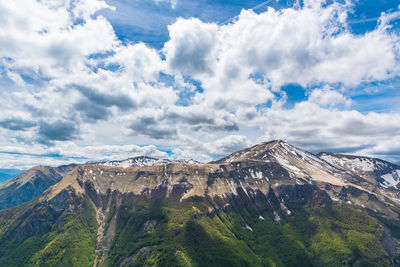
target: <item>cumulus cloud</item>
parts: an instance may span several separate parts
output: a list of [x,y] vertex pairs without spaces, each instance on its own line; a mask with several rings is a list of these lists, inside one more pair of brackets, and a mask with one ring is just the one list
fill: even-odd
[[[137,146],[129,144],[156,144],[171,148],[175,157],[193,158],[202,161],[210,161],[258,142],[273,139],[283,139],[310,150],[330,149],[336,151],[389,156],[399,152],[400,118],[398,113],[361,112],[354,109],[356,100],[350,98],[349,91],[360,90],[360,84],[387,80],[399,76],[400,42],[398,33],[391,28],[391,21],[399,16],[398,11],[382,15],[376,28],[363,34],[353,35],[347,24],[347,13],[351,11],[351,2],[326,4],[315,0],[304,1],[302,8],[269,9],[260,13],[244,9],[236,19],[227,24],[207,23],[195,18],[180,18],[168,26],[169,39],[159,51],[143,43],[123,43],[118,39],[110,22],[97,12],[102,9],[114,9],[103,0],[55,1],[37,1],[19,0],[0,2],[0,49],[1,87],[0,94],[2,101],[0,120],[0,150],[9,151],[18,150],[22,158],[8,156],[12,165],[22,166],[24,159],[30,167],[40,155],[50,164],[102,157],[119,158],[141,154],[164,157],[169,156],[154,146]],[[288,108],[289,97],[280,88],[288,83],[302,86],[306,92],[305,100],[298,101]],[[58,157],[44,156],[53,153]],[[5,164],[5,155],[0,163]]]
[[174,149],[173,152],[176,157],[182,158],[193,159],[193,158],[204,162],[208,162],[225,156],[236,151],[248,147],[253,143],[245,136],[237,135],[229,135],[222,138],[209,142],[201,142],[198,140],[190,138],[185,138],[186,145],[184,149],[178,148]]
[[325,107],[315,103],[313,96],[309,96],[308,100],[296,104],[292,109],[272,108],[266,111],[262,117],[258,117],[257,123],[261,126],[266,134],[257,141],[276,139],[280,138],[304,148],[316,152],[323,150],[340,152],[368,154],[372,155],[377,152],[374,148],[385,143],[388,147],[380,151],[386,150],[392,146],[386,140],[398,141],[400,134],[400,127],[398,123],[400,117],[400,113],[381,113],[369,112],[365,114],[355,110],[341,110],[334,108]]
[[154,49],[150,48],[141,42],[137,44],[129,44],[126,46],[120,46],[115,50],[115,54],[111,57],[106,59],[106,64],[110,66],[114,65],[119,67],[119,74],[127,76],[131,79],[136,81],[140,80],[147,81],[157,81],[159,76],[160,71],[163,69],[164,62],[162,61],[158,52]]
[[[89,0],[78,1],[75,5],[72,1],[58,4],[48,1],[32,1],[18,0],[17,3],[3,1],[0,5],[0,10],[2,17],[0,24],[3,29],[8,29],[0,33],[0,57],[10,59],[5,63],[8,68],[47,77],[57,77],[67,72],[84,69],[86,57],[92,54],[104,52],[113,48],[118,42],[111,25],[106,19],[100,16],[91,19],[88,12],[95,12],[101,8],[109,7],[104,1],[93,1]],[[94,7],[83,12],[82,7],[89,5]],[[82,19],[83,23],[76,23],[76,19]],[[99,4],[91,5],[95,2]]]
[[208,74],[212,75],[215,67],[216,60],[217,60],[215,51],[217,43],[218,33],[218,26],[215,24],[204,23],[197,19],[192,18],[188,20],[183,19],[179,19],[173,24],[168,27],[170,36],[170,40],[165,44],[164,51],[167,62],[172,71],[177,71],[177,72],[189,75],[195,75]]
[[0,122],[0,127],[11,130],[15,131],[19,131],[34,127],[36,125],[35,122],[18,118],[8,118],[1,121]]
[[348,108],[350,107],[352,102],[350,98],[343,95],[341,93],[331,89],[327,88],[322,88],[324,89],[316,89],[312,91],[309,97],[309,101],[313,103],[317,104],[323,107],[335,107],[339,106],[343,107]]
[[[198,78],[205,84],[214,79],[230,78],[234,80],[243,75],[260,74],[274,86],[278,87],[287,83],[297,83],[303,86],[321,82],[336,83],[342,83],[348,85],[356,85],[365,80],[383,80],[395,74],[397,62],[398,35],[387,33],[386,20],[382,19],[380,25],[374,30],[363,35],[355,35],[347,30],[346,19],[349,6],[343,4],[335,3],[324,7],[320,1],[305,1],[304,8],[298,9],[289,8],[277,11],[270,7],[265,13],[257,14],[250,10],[243,10],[235,22],[221,26],[201,22],[195,19],[179,20],[169,28],[171,39],[166,43],[164,48],[167,62],[172,70],[176,69]],[[198,68],[191,67],[191,63]],[[210,90],[217,88],[206,88]],[[224,83],[218,86],[223,87]]]
[[136,103],[127,95],[119,95],[114,92],[115,93],[104,93],[99,91],[92,88],[80,86],[76,86],[76,88],[81,94],[87,98],[87,100],[100,106],[108,107],[115,106],[121,109],[130,109],[135,107]]
[[74,139],[79,132],[79,130],[74,122],[71,121],[60,120],[53,122],[49,123],[44,121],[41,121],[39,125],[39,132],[40,142],[44,142],[45,143],[53,141],[66,141]]
[[87,121],[88,122],[96,122],[100,120],[105,120],[109,118],[110,114],[111,113],[107,107],[96,104],[89,100],[80,100],[79,102],[75,103],[74,107],[79,113],[83,120]]
[[176,136],[177,132],[176,128],[172,126],[166,125],[156,118],[150,115],[149,116],[145,116],[137,118],[131,123],[129,127],[133,134],[139,134],[148,136],[154,139],[162,139],[173,138]]
[[232,114],[223,110],[210,110],[204,109],[204,106],[200,105],[192,105],[185,107],[173,107],[167,110],[165,115],[165,119],[173,123],[177,123],[186,124],[190,126],[192,130],[197,131],[205,130],[206,131],[210,130],[217,131],[236,131],[240,129],[235,121],[235,116]]

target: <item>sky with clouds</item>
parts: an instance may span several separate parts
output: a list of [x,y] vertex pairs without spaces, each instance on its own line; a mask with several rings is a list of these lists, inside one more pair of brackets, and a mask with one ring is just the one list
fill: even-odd
[[288,1],[156,0],[0,0],[0,168],[26,168],[36,165],[57,165],[103,159],[119,159],[141,155],[158,157],[191,158],[206,162],[260,142],[281,139],[312,152],[327,151],[375,156],[400,164],[400,6],[397,0],[322,1],[318,0]]

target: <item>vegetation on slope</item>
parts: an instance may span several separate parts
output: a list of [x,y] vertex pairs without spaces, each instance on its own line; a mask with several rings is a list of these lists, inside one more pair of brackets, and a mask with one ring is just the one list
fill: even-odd
[[[132,200],[123,202],[116,229],[116,233],[106,266],[118,266],[122,264],[128,266],[390,266],[390,260],[380,241],[384,228],[377,220],[363,212],[347,206],[336,206],[318,207],[303,209],[293,209],[294,215],[288,216],[280,212],[281,221],[276,221],[272,209],[261,203],[240,203],[210,214],[204,201],[194,201],[183,203],[148,202],[141,200]],[[144,231],[143,226],[150,221],[155,221],[156,225],[153,232]]]
[[[116,219],[115,230],[110,249],[102,265],[107,266],[391,266],[390,258],[381,244],[381,239],[385,229],[381,222],[365,213],[348,206],[308,206],[285,203],[292,212],[289,216],[283,209],[276,209],[264,198],[256,200],[238,197],[226,198],[224,206],[222,199],[201,198],[197,197],[181,202],[173,198],[162,200],[151,199],[129,195],[123,196],[120,206],[116,207],[116,195],[106,217],[105,231],[109,227],[111,219]],[[64,191],[48,202],[42,203],[36,200],[16,208],[0,212],[0,266],[92,266],[95,258],[96,236],[98,227],[93,203],[86,197],[76,197]]]
[[94,249],[96,240],[97,226],[94,210],[88,199],[84,198],[69,199],[64,205],[69,208],[64,210],[59,210],[60,207],[44,206],[36,200],[17,208],[3,211],[0,214],[0,266],[92,266],[94,258]]

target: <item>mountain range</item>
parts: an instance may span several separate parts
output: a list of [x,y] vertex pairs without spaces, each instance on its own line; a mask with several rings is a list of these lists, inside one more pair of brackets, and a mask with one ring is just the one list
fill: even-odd
[[331,153],[312,154],[280,140],[275,140],[235,152],[222,159],[208,163],[183,160],[178,161],[141,157],[118,161],[105,161],[56,167],[35,167],[0,185],[0,236],[0,266],[234,266],[398,266],[400,262],[398,241],[400,237],[400,166],[379,159]]

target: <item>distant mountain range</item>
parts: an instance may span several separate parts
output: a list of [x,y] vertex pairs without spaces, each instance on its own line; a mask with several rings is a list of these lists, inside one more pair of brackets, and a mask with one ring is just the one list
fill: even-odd
[[0,169],[0,183],[4,182],[19,174],[23,172],[23,170],[17,169]]
[[398,266],[400,260],[397,243],[400,238],[400,166],[379,159],[330,153],[313,154],[276,139],[234,153],[214,162],[179,161],[140,157],[119,161],[105,161],[57,167],[35,167],[1,185],[0,192],[0,222],[0,266],[232,266]]

